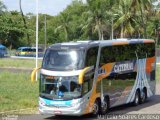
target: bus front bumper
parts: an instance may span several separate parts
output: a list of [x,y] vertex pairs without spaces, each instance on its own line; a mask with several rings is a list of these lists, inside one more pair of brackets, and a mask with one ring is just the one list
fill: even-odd
[[75,116],[79,116],[83,115],[82,111],[80,109],[78,110],[68,110],[67,108],[63,108],[63,109],[58,108],[54,109],[56,108],[42,107],[44,108],[39,107],[39,110],[40,114],[44,114],[55,115],[69,115],[73,116],[71,115]]
[[40,114],[44,114],[55,115],[67,115],[76,116],[80,116],[84,114],[85,108],[84,106],[86,106],[80,102],[78,102],[69,106],[49,106],[45,104],[43,104],[40,100],[39,102],[39,110]]

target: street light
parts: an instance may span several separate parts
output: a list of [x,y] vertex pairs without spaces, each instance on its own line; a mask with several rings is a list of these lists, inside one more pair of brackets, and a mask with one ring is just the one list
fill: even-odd
[[47,40],[46,31],[46,16],[45,14],[44,21],[44,33],[45,45],[45,51],[46,49],[46,38]]
[[[36,70],[38,67],[38,0],[36,0]],[[38,79],[38,72],[36,72],[36,82]]]

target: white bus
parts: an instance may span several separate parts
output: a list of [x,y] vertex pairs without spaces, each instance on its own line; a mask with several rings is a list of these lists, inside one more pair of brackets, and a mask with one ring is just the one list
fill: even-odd
[[40,72],[40,80],[39,109],[40,113],[44,114],[61,115],[78,115],[78,116],[90,113],[92,113],[96,115],[101,114],[106,114],[109,108],[124,104],[132,103],[135,105],[142,103],[149,97],[153,96],[155,93],[155,68],[156,70],[155,45],[154,40],[142,39],[118,39],[116,40],[90,41],[85,41],[62,43],[58,43],[51,46],[46,50],[43,60],[42,66]]

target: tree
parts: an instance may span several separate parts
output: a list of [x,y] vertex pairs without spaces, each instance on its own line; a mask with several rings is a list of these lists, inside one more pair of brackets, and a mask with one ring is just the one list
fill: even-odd
[[58,33],[56,32],[60,30],[64,31],[65,35],[65,41],[68,41],[69,39],[69,30],[70,18],[70,14],[68,13],[64,13],[62,12],[59,17],[60,23],[60,25],[55,29],[55,33]]
[[70,16],[69,29],[70,27],[69,32],[69,39],[73,41],[73,40],[82,39],[86,39],[86,36],[83,30],[82,29],[83,25],[85,22],[83,16],[82,16],[83,14],[87,9],[84,3],[81,1],[74,0],[63,12],[65,13],[69,13]]
[[14,12],[10,13],[6,13],[0,16],[0,39],[2,43],[10,47],[11,48],[16,48],[24,42],[25,41],[21,41],[20,38],[22,38],[25,32],[25,30],[22,24],[21,25],[21,21],[19,21],[18,12]]
[[[22,10],[21,0],[19,0],[19,4],[20,10],[22,17],[24,25],[24,27],[27,31],[28,28],[27,25],[24,14]],[[28,32],[26,32],[28,44],[28,45],[32,44],[30,42],[30,38]]]
[[92,32],[97,32],[98,34],[99,41],[100,40],[104,39],[104,34],[105,26],[107,21],[105,11],[106,0],[101,1],[99,0],[87,0],[87,3],[88,11],[85,13],[87,17],[85,18],[87,18],[85,28],[91,29],[89,28],[91,28]]
[[135,13],[138,17],[139,19],[140,17],[139,21],[140,19],[139,25],[143,28],[144,36],[143,34],[144,38],[147,38],[147,28],[146,30],[147,26],[147,21],[148,17],[152,11],[152,5],[150,0],[132,0],[131,7],[131,11],[136,11]]
[[2,1],[0,1],[0,16],[4,11],[5,9],[6,11],[6,6],[4,5]]
[[[73,0],[71,4],[59,14],[55,16],[47,16],[47,39],[48,44],[52,44],[58,42],[88,39],[92,40],[112,38],[112,24],[113,22],[114,34],[114,38],[122,37],[122,38],[126,37],[131,38],[143,38],[141,37],[156,39],[157,43],[160,41],[160,37],[159,33],[160,29],[159,18],[160,18],[159,13],[159,4],[154,0],[151,2],[151,0],[87,0],[85,3],[80,0]],[[3,6],[4,6],[2,2],[0,2],[0,12],[4,14],[0,14],[0,40],[8,46],[12,46],[15,48],[21,46],[25,46],[29,44],[34,44],[35,32],[35,25],[36,17],[34,14],[30,14],[24,15],[20,5],[21,13],[15,11],[9,12],[5,11]],[[39,14],[39,43],[44,45],[44,14]],[[26,32],[29,34],[30,42],[26,36]],[[151,5],[152,2],[157,4],[153,6]],[[21,0],[19,0],[20,4],[21,6]],[[26,29],[25,24],[27,27]]]
[[114,29],[117,29],[117,27],[119,31],[120,29],[120,37],[122,38],[132,36],[135,31],[135,27],[137,23],[136,24],[135,16],[130,9],[131,5],[131,0],[122,0],[124,1],[120,1],[116,11],[118,15],[116,20],[114,24]]

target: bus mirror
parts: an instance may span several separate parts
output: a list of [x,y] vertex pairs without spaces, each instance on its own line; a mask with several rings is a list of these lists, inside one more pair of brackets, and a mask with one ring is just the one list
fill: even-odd
[[91,67],[87,67],[85,68],[80,72],[79,77],[79,84],[82,84],[83,83],[83,79],[85,74],[90,68]]
[[34,68],[31,74],[31,81],[34,82],[35,80],[36,73],[41,67],[37,68]]

